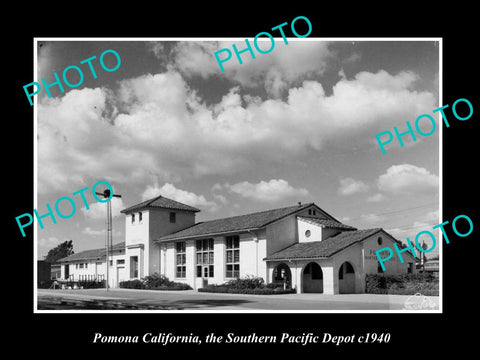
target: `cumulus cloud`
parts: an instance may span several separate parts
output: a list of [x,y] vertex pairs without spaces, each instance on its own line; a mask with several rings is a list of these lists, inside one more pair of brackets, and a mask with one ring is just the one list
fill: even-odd
[[253,184],[247,181],[242,182],[231,185],[229,184],[225,184],[226,189],[243,197],[265,202],[272,202],[291,197],[304,197],[308,195],[308,191],[303,188],[295,188],[289,185],[288,181],[281,179],[271,179],[269,182],[261,181],[258,183]]
[[[91,219],[105,219],[106,215],[106,209],[107,203],[96,202],[89,204],[89,208],[87,211],[86,207],[81,207],[81,211],[86,218]],[[126,208],[123,202],[122,198],[113,197],[110,201],[112,210],[112,218],[118,217],[122,215],[120,211]]]
[[409,164],[403,164],[401,165],[394,165],[387,169],[386,173],[379,176],[377,183],[380,190],[396,194],[409,193],[417,193],[438,191],[439,183],[439,178],[437,175],[430,173],[427,169]]
[[220,43],[214,41],[210,42],[206,41],[204,42],[179,42],[173,49],[173,65],[187,76],[199,75],[204,78],[220,73],[220,71],[213,53],[219,49]]
[[409,89],[417,78],[411,73],[388,74],[384,70],[377,73],[360,73],[353,79],[342,78],[333,88],[332,94],[327,95],[318,81],[304,81],[301,85],[289,89],[285,100],[275,99],[262,100],[250,95],[241,96],[239,87],[232,87],[217,104],[207,105],[188,85],[178,71],[170,70],[164,73],[149,74],[121,81],[118,88],[112,89],[103,88],[72,90],[60,98],[43,99],[38,106],[38,193],[67,188],[75,191],[101,179],[111,182],[128,183],[131,187],[144,186],[146,178],[150,183],[157,178],[172,184],[184,178],[223,174],[233,175],[254,167],[263,167],[299,159],[309,151],[322,149],[326,141],[334,138],[339,141],[351,137],[368,142],[367,132],[380,124],[394,123],[432,108],[434,101],[432,94]]
[[147,200],[161,195],[185,204],[209,211],[214,211],[218,208],[218,204],[216,202],[207,200],[204,195],[198,195],[192,192],[176,188],[173,184],[166,183],[160,188],[157,182],[153,185],[149,185],[142,194],[142,201]]
[[366,192],[368,189],[368,185],[363,182],[359,180],[355,180],[352,178],[343,178],[341,179],[340,180],[340,186],[338,190],[338,193],[345,196],[355,194],[355,193]]
[[147,49],[148,49],[154,53],[157,58],[162,58],[165,54],[165,46],[163,42],[155,41],[147,41],[146,43]]
[[[255,55],[254,59],[248,51],[240,54],[242,61],[242,65],[238,60],[233,49],[234,44],[239,51],[247,47],[245,40],[229,41],[178,42],[172,51],[172,66],[188,77],[196,75],[206,78],[212,76],[221,76],[237,82],[246,87],[263,85],[268,94],[278,98],[290,83],[297,80],[302,76],[316,74],[322,74],[325,70],[328,61],[333,54],[328,47],[329,43],[320,41],[310,42],[290,40],[287,45],[280,39],[276,39],[273,50],[267,54],[261,54],[255,49],[253,40],[249,40]],[[222,64],[226,71],[222,72],[215,57],[214,53],[222,49],[228,49],[233,56]],[[267,38],[258,38],[258,47],[266,52],[271,46],[271,41]],[[227,57],[227,50],[219,53],[220,60]]]

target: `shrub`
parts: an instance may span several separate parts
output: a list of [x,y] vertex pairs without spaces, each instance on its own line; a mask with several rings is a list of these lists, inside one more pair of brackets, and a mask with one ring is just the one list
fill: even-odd
[[101,280],[103,281],[79,281],[78,284],[79,287],[83,287],[85,289],[104,288],[105,288],[105,280]]
[[263,288],[264,286],[264,282],[263,278],[259,277],[251,276],[247,276],[243,278],[239,278],[232,280],[229,281],[224,285],[230,288],[237,289],[250,289]]
[[175,282],[169,280],[166,276],[158,274],[159,273],[155,273],[147,276],[142,279],[144,284],[146,288],[169,287],[173,285],[174,283]]
[[219,285],[207,285],[206,287],[198,289],[199,292],[227,293],[242,294],[260,294],[264,295],[275,294],[282,294],[295,293],[296,289],[291,289],[283,290],[283,283],[264,284],[264,278],[252,276],[247,276],[243,278],[238,278]]
[[51,287],[54,280],[46,280],[42,281],[38,281],[37,284],[37,288],[42,289],[47,289]]
[[373,274],[367,274],[365,280],[366,289],[365,287],[365,293],[384,294],[414,295],[416,293],[429,296],[434,295],[434,296],[439,294],[439,283],[437,278],[431,274],[407,274],[395,275]]
[[[282,282],[274,282],[264,285],[268,288],[272,289],[276,289],[278,288],[283,289],[284,287],[284,283]],[[287,286],[288,288],[288,283]]]
[[144,284],[141,280],[135,279],[133,280],[128,280],[120,282],[119,285],[120,288],[141,289],[145,289],[145,285]]
[[138,279],[123,281],[119,283],[120,288],[140,289],[161,290],[191,290],[192,288],[187,284],[170,281],[167,277],[163,275],[159,275],[157,272],[153,274],[145,277],[140,280]]
[[154,290],[192,290],[192,289],[188,284],[182,283],[172,282],[172,284],[168,286],[161,286],[149,288],[149,289]]

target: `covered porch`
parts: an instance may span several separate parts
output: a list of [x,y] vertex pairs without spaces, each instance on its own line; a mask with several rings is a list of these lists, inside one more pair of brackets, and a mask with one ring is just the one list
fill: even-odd
[[297,293],[320,293],[329,295],[338,294],[364,293],[364,275],[360,270],[356,269],[354,264],[349,261],[343,261],[339,263],[332,259],[289,259],[287,260],[275,260],[267,261],[267,283],[285,283],[285,288],[295,288]]
[[330,239],[320,241],[302,242],[293,244],[264,258],[267,264],[267,282],[273,282],[284,279],[291,288],[295,288],[297,293],[321,293],[330,295],[341,294],[365,293],[365,271],[363,257],[363,249],[361,244],[357,242],[344,243],[337,238],[337,242]]

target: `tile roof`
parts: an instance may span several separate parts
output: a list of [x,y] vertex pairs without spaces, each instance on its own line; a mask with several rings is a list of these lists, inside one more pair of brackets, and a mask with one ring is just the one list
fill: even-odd
[[357,230],[356,228],[333,220],[321,219],[315,217],[297,216],[297,218],[305,221],[309,223],[320,225],[329,228],[333,228],[347,230]]
[[[88,250],[73,254],[67,257],[57,260],[57,263],[63,262],[67,262],[85,260],[94,259],[101,258],[99,259],[105,258],[105,254],[106,252],[104,247],[99,249],[94,249]],[[115,251],[120,251],[125,249],[125,242],[121,242],[113,245],[112,248]]]
[[178,239],[199,236],[203,236],[246,230],[261,228],[275,221],[304,209],[315,204],[313,203],[307,203],[309,204],[298,205],[282,208],[248,214],[198,223],[190,227],[161,237],[156,241],[161,242]]
[[322,241],[317,241],[301,243],[296,243],[288,247],[276,252],[265,258],[265,260],[284,260],[291,259],[314,258],[327,258],[344,249],[373,235],[378,232],[383,231],[381,228],[375,228],[371,229],[349,231],[343,232]]
[[145,208],[164,208],[177,210],[181,210],[195,212],[199,212],[200,210],[196,208],[176,201],[171,199],[169,199],[160,195],[152,199],[145,201],[122,210],[121,209],[121,213],[127,213],[131,212]]

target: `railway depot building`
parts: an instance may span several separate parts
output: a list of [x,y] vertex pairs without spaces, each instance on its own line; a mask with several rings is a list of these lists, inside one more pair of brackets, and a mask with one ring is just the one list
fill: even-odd
[[[226,218],[196,223],[195,216],[199,209],[164,197],[159,196],[120,211],[125,215],[125,243],[116,244],[113,258],[110,262],[110,285],[116,287],[120,281],[142,277],[155,273],[163,274],[173,281],[187,283],[195,290],[210,284],[220,284],[239,277],[251,276],[262,277],[266,283],[276,282],[285,283],[301,293],[311,292],[328,294],[351,293],[362,293],[365,289],[365,274],[381,273],[382,269],[375,254],[376,250],[399,242],[381,228],[360,230],[340,222],[313,203],[303,204]],[[95,272],[105,274],[105,252],[89,250],[60,260],[62,267],[62,278],[67,275],[75,279],[82,274],[76,264],[81,262],[86,263],[91,275]],[[412,273],[416,271],[416,259],[406,250],[403,254],[404,264],[396,257],[392,257],[386,266],[385,274]]]

